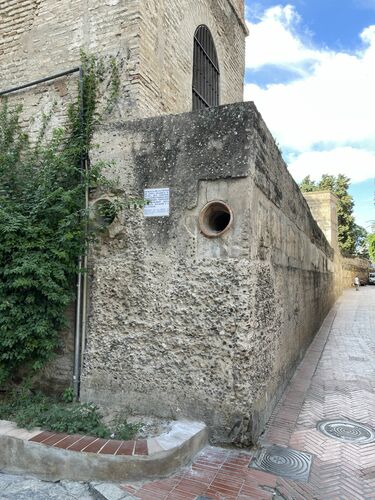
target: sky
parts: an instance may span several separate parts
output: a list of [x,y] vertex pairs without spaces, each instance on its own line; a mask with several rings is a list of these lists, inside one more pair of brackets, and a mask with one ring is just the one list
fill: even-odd
[[350,191],[355,201],[354,213],[357,223],[371,231],[371,220],[375,220],[374,198],[375,184],[375,0],[291,0],[287,1],[267,0],[246,0],[246,18],[250,34],[247,39],[246,54],[245,100],[254,101],[275,139],[294,179],[299,183],[307,174],[314,180],[319,180],[323,174],[343,174],[351,179]]

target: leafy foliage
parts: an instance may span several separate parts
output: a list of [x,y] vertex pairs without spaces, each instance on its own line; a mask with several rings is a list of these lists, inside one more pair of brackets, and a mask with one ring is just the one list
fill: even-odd
[[113,430],[111,437],[121,440],[129,440],[133,439],[136,434],[137,434],[143,425],[140,423],[131,423],[127,422],[125,415],[119,415],[115,420],[111,426]]
[[69,139],[63,130],[55,131],[51,142],[43,148],[38,145],[32,147],[19,126],[19,110],[9,110],[5,102],[0,112],[0,381],[4,380],[20,366],[29,365],[35,370],[41,367],[51,356],[58,344],[58,335],[64,326],[64,311],[73,298],[73,285],[78,255],[83,251],[83,230],[81,213],[84,187],[80,179],[79,159],[80,149],[77,141],[70,147],[65,145]]
[[368,250],[370,258],[372,262],[375,262],[375,233],[372,233],[367,236],[368,246]]
[[65,403],[70,403],[74,401],[74,391],[73,387],[69,387],[65,389],[63,393],[62,398]]
[[[84,69],[83,85],[79,90],[78,101],[70,105],[66,125],[47,134],[50,116],[44,117],[43,125],[36,141],[32,142],[20,125],[21,107],[10,108],[6,99],[1,101],[0,114],[0,384],[22,369],[24,373],[40,369],[54,354],[59,344],[59,334],[65,325],[65,310],[73,299],[78,257],[85,251],[85,243],[87,214],[84,209],[85,190],[87,186],[104,186],[107,190],[111,185],[102,174],[103,164],[94,165],[87,175],[81,170],[81,160],[88,154],[95,125],[101,120],[97,108],[99,86],[105,72],[105,64],[95,58],[82,55],[82,65]],[[111,59],[109,72],[115,76],[115,81],[110,88],[110,101],[116,98],[118,86],[118,75],[115,62]],[[79,110],[83,102],[83,115]]]
[[339,198],[338,207],[338,232],[339,246],[343,255],[349,255],[356,254],[356,226],[353,213],[354,202],[352,196],[347,192],[350,184],[350,179],[340,173],[338,176],[324,174],[319,182],[312,181],[309,175],[305,177],[300,184],[300,188],[302,192],[324,191],[329,191],[335,194]]
[[29,390],[22,388],[21,390],[13,391],[9,397],[4,401],[0,403],[0,419],[13,420],[19,427],[30,429],[34,427],[40,427],[45,430],[56,432],[63,432],[71,434],[84,434],[103,438],[128,439],[132,439],[138,432],[140,425],[128,423],[125,418],[119,418],[109,427],[103,423],[102,416],[97,406],[91,403],[77,403],[60,401],[54,398],[48,397],[40,393],[32,394]]
[[369,251],[368,236],[368,232],[364,227],[354,224],[353,234],[355,239],[355,254],[360,257],[368,259],[370,258]]

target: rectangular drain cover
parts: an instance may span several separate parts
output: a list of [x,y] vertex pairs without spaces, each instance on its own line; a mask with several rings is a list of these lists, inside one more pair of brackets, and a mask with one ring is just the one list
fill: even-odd
[[258,470],[270,473],[277,476],[281,476],[294,480],[308,482],[313,457],[311,454],[275,445],[271,445],[260,449],[251,462],[249,467]]

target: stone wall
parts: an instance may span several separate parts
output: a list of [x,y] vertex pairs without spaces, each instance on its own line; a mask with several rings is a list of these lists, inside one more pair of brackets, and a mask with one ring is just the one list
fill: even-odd
[[[199,24],[207,24],[215,40],[220,66],[220,103],[242,101],[245,33],[242,0],[179,0],[171,3],[166,0],[24,0],[2,1],[0,29],[0,52],[3,88],[11,87],[79,65],[81,48],[90,53],[117,57],[120,68],[120,99],[109,121],[94,138],[101,147],[92,152],[92,159],[116,160],[116,166],[109,175],[118,175],[124,191],[142,197],[144,188],[170,187],[171,193],[171,215],[164,218],[144,218],[142,211],[130,211],[114,222],[92,251],[90,317],[82,381],[82,399],[125,407],[129,412],[152,414],[172,418],[183,416],[201,419],[210,425],[213,440],[247,445],[259,435],[282,391],[342,286],[347,286],[363,263],[337,259],[332,197],[318,216],[321,232],[296,184],[292,180],[267,128],[252,103],[225,106],[196,113],[146,118],[191,110],[191,83],[194,31]],[[41,126],[41,112],[48,113],[57,100],[51,124],[58,126],[65,117],[67,104],[76,98],[77,78],[72,76],[14,94],[11,103],[24,103],[24,126],[35,133]],[[214,198],[226,202],[234,212],[233,226],[220,238],[206,238],[197,223],[201,209]],[[64,351],[58,361],[48,367],[41,385],[60,389],[71,381],[72,333],[66,332]],[[326,208],[332,224],[324,226]]]
[[361,258],[357,257],[342,257],[341,261],[342,269],[341,280],[341,284],[342,288],[347,288],[352,287],[354,282],[354,278],[357,276],[367,284],[368,282],[368,277],[370,266],[370,262],[366,259]]
[[313,192],[304,192],[303,195],[307,202],[314,218],[330,244],[335,250],[338,250],[338,227],[337,206],[338,200],[337,196],[330,192],[326,191],[317,191]]
[[303,194],[315,219],[332,247],[334,251],[334,277],[335,295],[339,296],[344,288],[353,286],[355,276],[358,275],[361,279],[367,283],[370,263],[368,260],[356,257],[343,257],[339,249],[338,238],[338,226],[337,209],[338,197],[331,193],[326,191],[316,191]]
[[244,2],[241,0],[229,0],[229,2],[233,8],[236,12],[236,13],[243,23],[245,21],[244,18]]
[[[82,382],[82,398],[108,405],[114,402],[130,411],[175,418],[181,416],[202,419],[211,426],[213,440],[248,444],[259,435],[274,405],[334,300],[333,273],[333,251],[312,217],[305,200],[289,174],[272,137],[252,103],[213,108],[203,112],[133,121],[105,126],[96,137],[103,147],[96,155],[117,161],[117,167],[113,174],[118,175],[125,191],[141,196],[144,188],[170,187],[171,193],[171,213],[169,217],[144,218],[141,211],[126,212],[121,219],[113,223],[106,237],[93,249],[89,327]],[[206,238],[198,227],[198,216],[206,203],[216,199],[224,201],[233,209],[234,224],[221,238]]]

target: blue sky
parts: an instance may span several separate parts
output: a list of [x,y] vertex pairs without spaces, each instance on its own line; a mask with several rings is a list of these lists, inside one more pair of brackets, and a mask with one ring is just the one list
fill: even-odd
[[375,151],[375,0],[294,0],[288,1],[256,0],[246,2],[246,14],[250,35],[247,40],[245,99],[254,101],[278,143],[292,175],[298,183],[306,174],[317,180],[325,173],[347,175],[352,181],[350,190],[355,202],[355,214],[357,223],[368,228],[370,221],[375,219],[374,203]]

